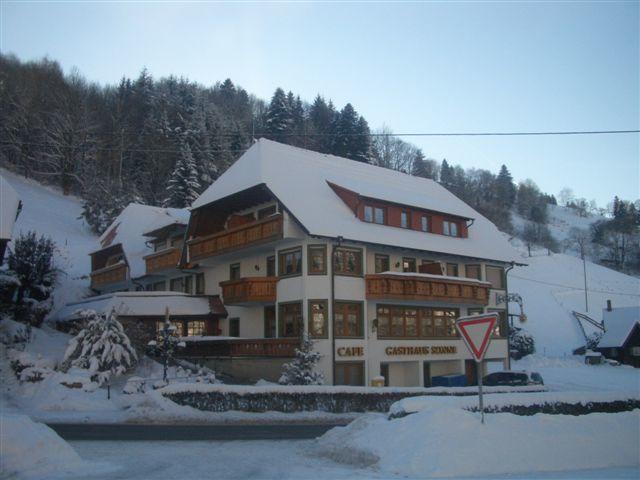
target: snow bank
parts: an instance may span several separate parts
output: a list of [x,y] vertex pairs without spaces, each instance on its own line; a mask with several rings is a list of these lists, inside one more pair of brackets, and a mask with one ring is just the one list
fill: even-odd
[[640,421],[640,411],[611,414],[596,413],[582,416],[540,415],[524,417],[507,414],[487,414],[485,425],[480,424],[480,415],[456,408],[442,408],[436,411],[426,410],[414,415],[389,421],[383,414],[366,414],[345,427],[334,428],[317,441],[318,452],[339,462],[360,465],[376,465],[383,473],[423,477],[450,477],[492,475],[602,468],[639,465],[640,434],[637,427]]
[[2,425],[0,435],[1,455],[2,459],[0,474],[4,478],[14,475],[19,478],[49,478],[55,475],[72,474],[86,467],[85,463],[70,445],[61,438],[51,429],[43,424],[33,422],[28,416],[16,414],[5,414],[0,417]]

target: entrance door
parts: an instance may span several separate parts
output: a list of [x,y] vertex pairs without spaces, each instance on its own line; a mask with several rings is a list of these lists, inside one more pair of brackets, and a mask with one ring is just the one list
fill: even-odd
[[423,361],[423,383],[424,387],[430,387],[431,385],[431,377],[430,366],[430,362],[425,361],[424,363]]
[[385,387],[389,386],[389,364],[387,363],[381,363],[380,366],[380,375],[384,377],[384,385]]
[[334,385],[364,386],[364,362],[336,362],[334,369]]
[[264,307],[264,334],[265,338],[275,338],[276,334],[276,315],[275,306],[271,305]]
[[475,360],[465,360],[465,374],[468,386],[473,386],[477,385],[477,365]]

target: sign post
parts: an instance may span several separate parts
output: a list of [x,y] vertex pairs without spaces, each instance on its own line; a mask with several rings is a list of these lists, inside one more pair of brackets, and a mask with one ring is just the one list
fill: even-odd
[[479,407],[481,414],[481,421],[484,425],[484,411],[482,381],[482,363],[491,340],[491,336],[498,319],[498,313],[488,313],[458,318],[456,322],[456,327],[476,363],[476,368],[479,392]]

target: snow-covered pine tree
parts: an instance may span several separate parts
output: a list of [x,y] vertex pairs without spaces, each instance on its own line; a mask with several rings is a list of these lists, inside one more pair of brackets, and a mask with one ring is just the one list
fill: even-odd
[[517,360],[527,355],[535,353],[535,341],[533,335],[529,332],[521,328],[513,326],[509,330],[509,339],[510,353],[512,357]]
[[69,342],[64,358],[64,365],[87,369],[91,372],[93,381],[102,384],[112,376],[119,376],[136,365],[137,355],[113,309],[106,317],[97,314],[94,310],[86,310],[80,313],[85,323],[85,327],[73,338]]
[[303,333],[300,348],[295,350],[295,358],[290,362],[283,365],[282,372],[279,383],[283,385],[320,385],[324,383],[324,378],[322,374],[314,369],[321,356],[319,352],[313,350],[313,346],[314,342],[310,339],[307,333]]
[[200,184],[198,180],[198,173],[191,150],[187,142],[183,142],[180,149],[180,155],[167,185],[167,197],[163,205],[167,207],[184,208],[190,206],[193,201],[198,197],[200,189]]
[[334,135],[331,149],[331,153],[335,155],[366,163],[369,163],[371,155],[371,146],[370,131],[366,120],[358,114],[349,102],[339,113],[336,117],[332,130]]
[[290,109],[286,94],[281,88],[277,88],[272,98],[265,116],[265,126],[267,137],[280,142],[287,142],[286,134],[292,133],[291,132],[293,122],[292,113]]
[[181,341],[176,331],[176,327],[170,321],[170,316],[168,306],[165,312],[165,317],[164,328],[158,332],[158,340],[152,340],[148,342],[148,353],[162,358],[163,364],[163,381],[167,383],[167,375],[169,364],[173,360],[175,352],[179,348],[184,348],[186,345],[184,341]]

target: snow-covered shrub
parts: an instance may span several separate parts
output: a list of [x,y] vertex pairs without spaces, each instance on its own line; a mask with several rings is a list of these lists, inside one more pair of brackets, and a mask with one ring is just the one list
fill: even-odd
[[313,342],[306,333],[303,333],[300,348],[296,349],[294,359],[290,362],[283,365],[282,370],[282,374],[278,382],[283,385],[320,385],[324,383],[324,378],[322,374],[314,370],[315,365],[317,364],[321,357],[320,353],[313,350]]
[[135,376],[129,378],[123,389],[123,394],[130,394],[145,393],[146,389],[146,380],[140,377]]
[[8,318],[0,318],[0,343],[16,348],[24,349],[25,344],[29,342],[31,337],[31,325],[25,325],[14,321]]
[[137,363],[137,355],[122,327],[116,318],[115,311],[111,311],[106,317],[101,316],[92,310],[86,310],[80,314],[87,320],[87,326],[75,337],[70,340],[64,359],[64,364],[90,370],[93,380],[100,384],[104,383],[112,376],[120,376]]
[[19,375],[20,382],[29,382],[34,383],[39,382],[43,380],[49,376],[54,373],[51,369],[46,368],[32,367],[29,367],[22,369]]
[[594,350],[597,348],[598,344],[601,339],[603,335],[603,332],[597,331],[596,331],[587,336],[586,341],[586,349],[589,350]]
[[0,310],[12,316],[15,320],[30,325],[39,326],[51,309],[52,305],[51,298],[57,274],[57,270],[54,265],[55,243],[50,238],[42,236],[38,238],[35,232],[29,232],[17,238],[14,243],[7,262],[7,270],[3,272],[3,285],[9,288],[2,288],[3,293],[0,297]]
[[517,360],[522,358],[527,355],[535,353],[535,340],[531,333],[521,328],[515,326],[510,328],[509,341],[511,357]]
[[164,327],[158,334],[158,340],[152,340],[147,343],[147,354],[162,358],[163,366],[163,381],[166,382],[168,369],[170,362],[172,362],[176,351],[180,348],[184,348],[186,346],[185,342],[181,341],[179,336],[177,334],[176,327],[170,322],[168,312],[165,321]]

